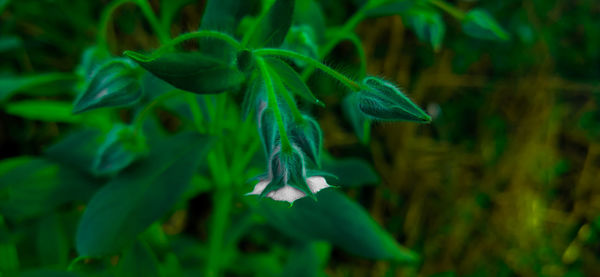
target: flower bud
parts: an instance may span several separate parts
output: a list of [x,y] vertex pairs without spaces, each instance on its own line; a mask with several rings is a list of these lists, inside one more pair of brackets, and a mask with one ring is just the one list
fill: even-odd
[[320,157],[322,146],[322,134],[321,130],[317,121],[307,115],[303,115],[303,122],[295,123],[291,131],[291,137],[294,142],[306,156],[312,162],[318,167],[320,167]]
[[392,84],[379,78],[373,77],[367,77],[362,81],[366,88],[360,91],[358,95],[358,102],[359,108],[363,114],[375,120],[386,121],[409,121],[421,123],[427,123],[431,121],[431,117],[415,104],[396,87]]

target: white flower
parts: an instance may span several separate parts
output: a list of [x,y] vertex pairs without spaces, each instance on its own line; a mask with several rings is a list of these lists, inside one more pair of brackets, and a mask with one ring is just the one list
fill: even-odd
[[[269,192],[266,196],[274,200],[279,201],[286,201],[290,203],[290,204],[297,200],[306,196],[306,194],[300,190],[287,184],[282,187],[276,190]],[[320,176],[313,176],[306,179],[308,187],[314,195],[321,190],[331,186],[327,183],[324,177]],[[246,195],[260,195],[271,181],[271,179],[264,179],[257,183],[252,192],[247,193]]]

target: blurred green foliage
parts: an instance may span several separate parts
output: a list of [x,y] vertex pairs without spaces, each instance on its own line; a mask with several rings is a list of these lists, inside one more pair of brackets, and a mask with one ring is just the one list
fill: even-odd
[[[328,31],[348,36],[340,44],[332,45],[330,53],[322,57],[325,32],[308,33],[293,27],[284,47],[320,58],[350,74],[360,75],[362,65],[369,75],[381,76],[400,84],[414,102],[421,104],[434,119],[430,125],[372,123],[371,140],[355,136],[355,130],[364,135],[365,118],[344,119],[340,86],[320,73],[310,75],[309,85],[329,109],[312,108],[324,132],[325,149],[333,156],[322,161],[324,167],[337,175],[334,159],[356,169],[344,192],[365,208],[374,219],[398,241],[420,255],[421,263],[410,265],[359,258],[353,250],[334,242],[346,226],[321,226],[334,246],[324,242],[299,243],[294,237],[294,222],[278,225],[247,210],[249,204],[239,197],[227,200],[233,215],[223,243],[236,250],[221,253],[223,271],[229,276],[308,276],[324,274],[333,276],[600,276],[600,173],[600,20],[600,2],[592,0],[452,1],[423,5],[424,1],[396,1],[372,12],[355,29],[359,40],[337,28]],[[84,206],[98,189],[120,189],[118,178],[109,183],[90,168],[105,136],[80,126],[92,126],[108,135],[115,120],[132,121],[132,109],[111,113],[101,110],[73,116],[69,104],[83,87],[78,76],[88,76],[85,60],[103,59],[84,52],[97,41],[101,13],[110,1],[70,1],[64,0],[16,1],[0,0],[0,163],[0,272],[28,271],[24,276],[72,276],[109,269],[124,276],[194,276],[203,274],[202,263],[207,260],[215,198],[210,181],[196,175],[187,191],[181,192],[186,204],[177,203],[167,216],[152,225],[121,254],[104,259],[84,259],[70,262],[77,257],[75,235]],[[113,55],[120,57],[124,50],[156,49],[161,45],[140,10],[131,4],[117,8],[105,38]],[[150,1],[173,37],[199,28],[205,6],[204,1]],[[148,144],[164,143],[165,136],[191,124],[184,120],[196,112],[173,100],[157,110],[158,123],[143,125],[157,134]],[[367,1],[316,1],[322,9],[323,23],[313,15],[305,15],[314,31],[317,25],[341,26]],[[260,205],[267,215],[301,221],[315,214],[283,215],[271,201]],[[337,198],[339,192],[328,191],[314,213],[331,212],[324,198]],[[247,127],[226,123],[229,134]],[[373,164],[376,175],[360,160],[351,159],[356,156]],[[344,210],[356,208],[356,204],[343,198]],[[247,7],[248,14],[260,13],[260,7]],[[254,167],[244,175],[255,175],[261,172]],[[201,108],[213,104],[200,97]],[[75,272],[63,273],[70,263]],[[225,111],[225,116],[236,116],[236,111]],[[473,19],[473,10],[485,13]],[[148,214],[152,222],[159,212]],[[316,12],[309,3],[305,11]],[[36,185],[47,184],[51,191]],[[490,23],[487,14],[498,22]],[[252,148],[249,142],[240,149]]]

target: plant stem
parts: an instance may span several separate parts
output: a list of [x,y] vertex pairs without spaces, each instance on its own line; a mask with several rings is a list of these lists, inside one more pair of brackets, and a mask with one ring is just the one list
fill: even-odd
[[[196,38],[209,37],[219,39],[229,44],[238,50],[243,49],[240,43],[229,35],[216,31],[206,30],[202,30],[184,34],[177,37],[162,44],[160,48],[153,52],[148,58],[150,60],[154,59],[159,56],[168,51],[174,46],[186,40]],[[133,51],[125,51],[125,55],[126,54]]]
[[141,131],[143,126],[144,120],[152,109],[153,107],[162,102],[174,96],[178,95],[183,91],[177,90],[172,90],[168,92],[161,95],[157,97],[140,112],[136,117],[134,123],[134,127],[137,133]]
[[165,43],[170,40],[169,39],[169,34],[161,28],[161,26],[152,8],[147,0],[137,0],[137,2],[142,11],[142,12],[150,24],[151,27],[158,37],[161,44]]
[[198,132],[202,133],[206,132],[206,131],[203,124],[203,116],[198,103],[197,102],[196,97],[194,94],[188,93],[185,96],[186,100],[188,103],[191,113],[192,113],[193,121]]
[[292,51],[280,49],[263,48],[254,51],[255,55],[262,56],[269,55],[280,56],[299,59],[304,61],[313,66],[323,71],[339,81],[350,88],[354,91],[361,90],[362,86],[344,75],[335,70],[312,58]]
[[114,11],[122,5],[129,3],[135,4],[138,2],[135,0],[120,0],[109,3],[109,6],[104,9],[101,17],[99,27],[97,40],[99,45],[101,45],[108,49],[107,38],[107,31],[109,22]]
[[268,106],[273,110],[278,127],[282,145],[282,151],[287,152],[293,151],[292,150],[291,144],[287,136],[285,127],[279,108],[276,95],[274,90],[273,83],[271,76],[265,63],[263,57],[257,57],[256,62],[261,72],[261,74],[265,80],[267,92],[268,100]]

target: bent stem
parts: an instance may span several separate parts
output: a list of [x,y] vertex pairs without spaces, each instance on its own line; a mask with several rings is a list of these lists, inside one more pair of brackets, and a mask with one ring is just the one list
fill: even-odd
[[316,60],[312,58],[292,51],[280,49],[263,48],[254,51],[255,54],[259,56],[279,56],[298,59],[302,60],[315,67],[323,71],[339,81],[350,88],[354,91],[357,91],[362,89],[361,85],[335,70]]
[[277,101],[277,98],[274,90],[273,81],[270,74],[268,69],[262,57],[257,57],[256,62],[261,72],[261,74],[265,80],[267,92],[268,100],[268,106],[273,110],[278,127],[281,140],[282,144],[282,151],[290,153],[292,150],[291,144],[285,130],[285,126],[281,115]]

